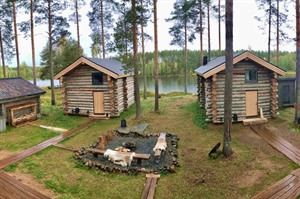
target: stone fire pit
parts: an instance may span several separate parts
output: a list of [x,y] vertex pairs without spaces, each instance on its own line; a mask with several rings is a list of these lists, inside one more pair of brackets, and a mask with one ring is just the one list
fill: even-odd
[[[170,133],[166,133],[166,137],[167,147],[165,151],[163,151],[159,157],[154,156],[154,152],[153,149],[157,142],[159,134],[151,134],[146,123],[129,128],[127,127],[108,132],[106,136],[100,136],[99,139],[87,147],[82,148],[75,154],[75,158],[90,168],[100,169],[109,172],[136,174],[139,172],[152,173],[163,173],[174,172],[179,165],[177,148],[179,139],[176,135]],[[116,150],[119,147],[124,147],[137,154],[149,154],[151,158],[147,159],[138,160],[134,159],[129,167],[125,167],[113,163],[103,156],[103,152],[108,149]],[[95,150],[97,154],[93,153]]]

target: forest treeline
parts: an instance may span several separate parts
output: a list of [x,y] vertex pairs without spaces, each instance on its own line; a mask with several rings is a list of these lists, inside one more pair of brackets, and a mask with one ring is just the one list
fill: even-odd
[[[180,50],[165,50],[159,52],[159,76],[184,76],[184,51]],[[295,52],[290,52],[284,51],[280,53],[280,67],[287,71],[295,71],[296,63],[296,56]],[[194,70],[200,66],[200,50],[188,50],[188,75],[194,75]],[[149,78],[154,76],[154,56],[153,52],[146,52],[145,55],[146,70],[146,74]],[[25,62],[21,62],[20,72],[22,77],[28,79],[32,79],[32,67],[27,65]],[[50,78],[46,74],[45,68],[41,67],[37,67],[37,76],[41,79],[46,79]],[[8,77],[17,77],[17,67],[6,67]],[[261,58],[266,60],[268,55],[268,51],[250,51]],[[221,56],[225,56],[225,51],[212,50],[211,55],[212,59]],[[55,67],[55,72],[59,71],[68,65],[69,63],[66,62],[57,66],[59,67]],[[272,51],[271,56],[271,63],[276,64],[276,53]],[[139,59],[141,75],[143,75],[141,66],[142,62],[142,58]],[[2,66],[0,69],[0,77],[2,77]],[[238,50],[240,51],[235,51],[235,53],[241,52],[243,50]],[[121,59],[121,57],[113,57],[116,59]],[[204,55],[206,55],[207,51],[204,51]],[[59,61],[63,62],[62,60]]]

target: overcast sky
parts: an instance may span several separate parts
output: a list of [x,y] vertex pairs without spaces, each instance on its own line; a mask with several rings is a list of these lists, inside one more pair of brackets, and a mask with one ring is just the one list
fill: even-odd
[[[239,0],[234,2],[234,20],[233,24],[234,28],[234,50],[246,49],[261,50],[267,50],[267,34],[263,34],[261,30],[257,27],[261,24],[254,19],[254,16],[262,16],[263,14],[258,9],[255,0]],[[170,14],[173,9],[174,0],[158,0],[158,20],[159,50],[178,49],[178,47],[169,45],[171,38],[168,32],[173,23],[165,22],[166,18],[170,17]],[[91,44],[91,40],[89,36],[91,32],[89,26],[88,18],[85,13],[89,12],[89,0],[87,0],[87,5],[81,9],[82,16],[82,21],[80,25],[81,45],[83,46],[85,55],[91,56],[90,46]],[[47,26],[40,26],[35,28],[36,34],[36,49],[37,65],[40,65],[40,53],[47,42],[47,33],[46,35]],[[30,39],[24,39],[22,33],[19,32],[20,61],[24,61],[31,66],[31,48]],[[216,19],[211,19],[211,49],[218,49],[218,25]],[[289,42],[291,43],[281,45],[281,50],[291,51],[295,51],[295,42]],[[188,49],[195,50],[199,50],[199,38],[191,44],[188,44]],[[225,36],[224,32],[225,26],[223,22],[222,27],[222,50],[225,46]],[[148,34],[153,35],[153,23],[150,22],[146,30]],[[70,31],[72,33],[72,37],[76,38],[76,28],[74,24],[71,24]],[[295,13],[294,5],[290,5],[291,7],[289,14],[291,19],[294,19]],[[148,42],[146,46],[146,51],[153,51],[154,47],[152,42]],[[204,38],[204,48],[207,49],[207,36],[205,33]],[[288,30],[291,37],[295,37],[295,30]],[[14,58],[9,65],[12,66],[16,66],[16,62]],[[19,15],[19,21],[23,18],[30,17],[26,15]],[[291,21],[291,27],[295,26],[294,21]],[[275,45],[271,48],[275,49]],[[225,0],[220,1],[225,2]]]

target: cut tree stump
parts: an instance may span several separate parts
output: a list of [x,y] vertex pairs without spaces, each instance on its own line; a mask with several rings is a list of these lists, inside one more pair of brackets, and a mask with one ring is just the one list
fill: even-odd
[[147,174],[146,177],[146,184],[145,184],[141,199],[153,199],[154,197],[155,190],[157,182],[157,181],[160,177],[160,175],[158,174]]

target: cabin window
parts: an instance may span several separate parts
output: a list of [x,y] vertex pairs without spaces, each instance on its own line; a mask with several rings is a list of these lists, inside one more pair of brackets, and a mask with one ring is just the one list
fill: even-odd
[[103,83],[103,73],[101,72],[97,73],[92,73],[92,84],[95,85],[102,85]]
[[253,83],[257,82],[257,70],[255,69],[251,69],[249,70],[245,70],[245,82],[248,83]]

